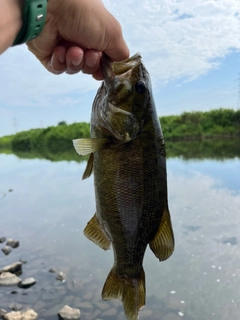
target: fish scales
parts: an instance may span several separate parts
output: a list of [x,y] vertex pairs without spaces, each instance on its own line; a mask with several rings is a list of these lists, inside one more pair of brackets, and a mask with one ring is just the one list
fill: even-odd
[[[101,151],[94,160],[94,168],[99,167],[95,173],[95,177],[96,181],[100,181],[99,177],[105,174],[108,178],[108,182],[97,182],[96,191],[96,200],[97,206],[96,215],[99,220],[104,222],[104,228],[110,239],[114,248],[117,271],[121,276],[125,274],[132,277],[139,277],[144,253],[147,245],[153,238],[158,228],[161,218],[158,213],[159,209],[163,210],[163,198],[159,197],[159,190],[151,188],[152,192],[149,190],[150,180],[154,177],[156,180],[156,172],[155,168],[146,167],[146,161],[144,161],[144,149],[142,146],[141,139],[136,138],[133,145],[121,145],[118,151],[109,152]],[[110,163],[115,163],[116,165],[104,167],[105,157],[109,159]],[[129,264],[130,266],[126,271],[125,266]],[[111,219],[108,218],[111,213]],[[158,206],[155,205],[158,201]]]
[[93,104],[91,120],[91,139],[79,139],[74,141],[75,148],[79,154],[91,154],[83,177],[87,178],[92,172],[94,167],[94,179],[96,202],[96,213],[85,228],[84,232],[87,237],[106,251],[112,243],[114,255],[114,264],[103,287],[102,296],[105,300],[117,298],[122,300],[125,313],[129,320],[136,320],[138,316],[138,311],[145,303],[145,274],[142,266],[145,251],[148,244],[156,256],[160,261],[165,260],[172,254],[174,247],[174,239],[168,207],[165,147],[163,137],[152,94],[149,74],[142,63],[140,54],[136,55],[121,62],[113,63],[104,55],[102,61],[104,81],[98,91]]

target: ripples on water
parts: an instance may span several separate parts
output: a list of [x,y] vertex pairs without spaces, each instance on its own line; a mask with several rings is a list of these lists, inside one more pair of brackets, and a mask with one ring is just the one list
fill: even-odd
[[[29,261],[23,267],[22,279],[33,276],[39,282],[30,289],[8,288],[0,288],[0,308],[8,309],[10,302],[19,302],[25,307],[32,307],[39,315],[38,320],[56,319],[57,312],[66,304],[81,309],[82,319],[125,320],[120,301],[102,302],[101,297],[101,290],[113,262],[113,251],[105,252],[84,237],[82,232],[87,222],[95,212],[95,203],[93,189],[93,179],[80,181],[86,164],[72,161],[52,162],[38,159],[22,160],[13,155],[1,155],[0,156],[0,210],[1,214],[0,237],[4,236],[20,240],[20,246],[7,256],[0,252],[0,268],[21,259]],[[231,160],[226,157],[221,161],[209,159],[196,159],[168,158],[168,169],[169,201],[176,241],[175,254],[167,261],[160,264],[151,251],[147,250],[144,261],[146,277],[147,304],[140,314],[140,319],[163,320],[185,319],[190,320],[211,319],[226,320],[238,320],[240,311],[239,288],[240,272],[239,239],[240,214],[240,159],[231,155]],[[55,280],[56,275],[48,272],[50,268],[65,272],[67,276],[65,284]],[[7,192],[12,188],[13,192]]]

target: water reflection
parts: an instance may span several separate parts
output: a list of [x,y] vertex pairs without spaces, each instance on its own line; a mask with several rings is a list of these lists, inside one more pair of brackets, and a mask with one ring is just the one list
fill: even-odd
[[[20,247],[13,250],[9,256],[4,256],[0,250],[0,268],[21,259],[28,261],[23,267],[22,278],[34,276],[38,281],[34,287],[28,289],[12,288],[0,288],[0,308],[8,309],[8,305],[13,302],[21,303],[25,307],[32,307],[39,315],[40,320],[56,319],[57,312],[66,304],[82,310],[82,319],[125,320],[120,301],[102,302],[101,297],[102,286],[113,263],[113,251],[104,252],[83,236],[82,231],[95,210],[95,201],[93,191],[93,178],[81,181],[82,174],[85,167],[85,162],[67,161],[54,162],[38,159],[23,160],[13,155],[0,155],[0,189],[8,195],[0,201],[0,212],[1,216],[0,235],[20,240]],[[230,160],[225,153],[225,161],[209,160],[185,160],[181,158],[169,158],[168,166],[169,201],[176,241],[176,248],[172,257],[167,262],[159,263],[151,251],[147,250],[144,261],[146,276],[147,306],[140,312],[140,319],[162,320],[175,320],[181,318],[189,320],[210,319],[238,319],[240,310],[239,298],[240,262],[239,250],[240,200],[240,163],[239,156],[233,153]],[[68,275],[65,284],[56,280],[56,274],[48,273],[51,267]],[[9,193],[9,189],[15,190]]]
[[[231,159],[236,157],[240,158],[240,143],[239,139],[233,139],[211,140],[176,141],[166,141],[166,152],[168,158],[176,158],[180,157],[185,160],[202,159],[212,159],[222,161],[220,160]],[[30,152],[27,151],[25,152],[15,150],[13,151],[8,150],[4,152],[4,151],[0,149],[0,152],[8,154],[12,152],[14,154],[21,159],[35,159],[33,158],[46,159],[54,162],[57,161],[74,161],[81,162],[87,160],[88,156],[80,157],[75,151],[73,147],[71,150],[66,151],[62,151],[58,153],[52,151],[48,149],[41,149]]]

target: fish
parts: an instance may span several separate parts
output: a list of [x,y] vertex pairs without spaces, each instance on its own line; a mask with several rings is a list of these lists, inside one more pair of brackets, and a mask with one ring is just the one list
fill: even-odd
[[108,275],[102,290],[102,300],[118,299],[122,301],[125,314],[128,320],[136,320],[140,309],[145,305],[146,296],[145,283],[145,273],[143,267],[143,258],[148,245],[158,259],[163,261],[169,258],[174,250],[174,237],[168,203],[166,160],[165,144],[152,93],[150,76],[142,61],[142,56],[138,53],[127,59],[119,62],[112,62],[108,56],[103,54],[101,64],[104,79],[97,93],[93,103],[91,117],[91,137],[73,140],[74,149],[81,155],[90,155],[82,178],[86,179],[94,172],[94,182],[96,205],[96,212],[83,231],[85,236],[101,248],[108,251],[112,245],[114,256],[113,267]]

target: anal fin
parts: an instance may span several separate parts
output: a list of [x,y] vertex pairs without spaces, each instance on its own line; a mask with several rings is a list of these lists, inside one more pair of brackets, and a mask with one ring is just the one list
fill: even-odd
[[106,235],[102,229],[95,214],[92,218],[87,224],[87,225],[84,230],[84,234],[88,239],[92,241],[104,250],[109,250],[111,245],[111,242]]
[[165,208],[159,228],[153,240],[149,244],[151,249],[157,258],[161,261],[163,261],[169,258],[172,254],[174,250],[174,236],[172,228],[171,220],[170,215],[168,208]]

